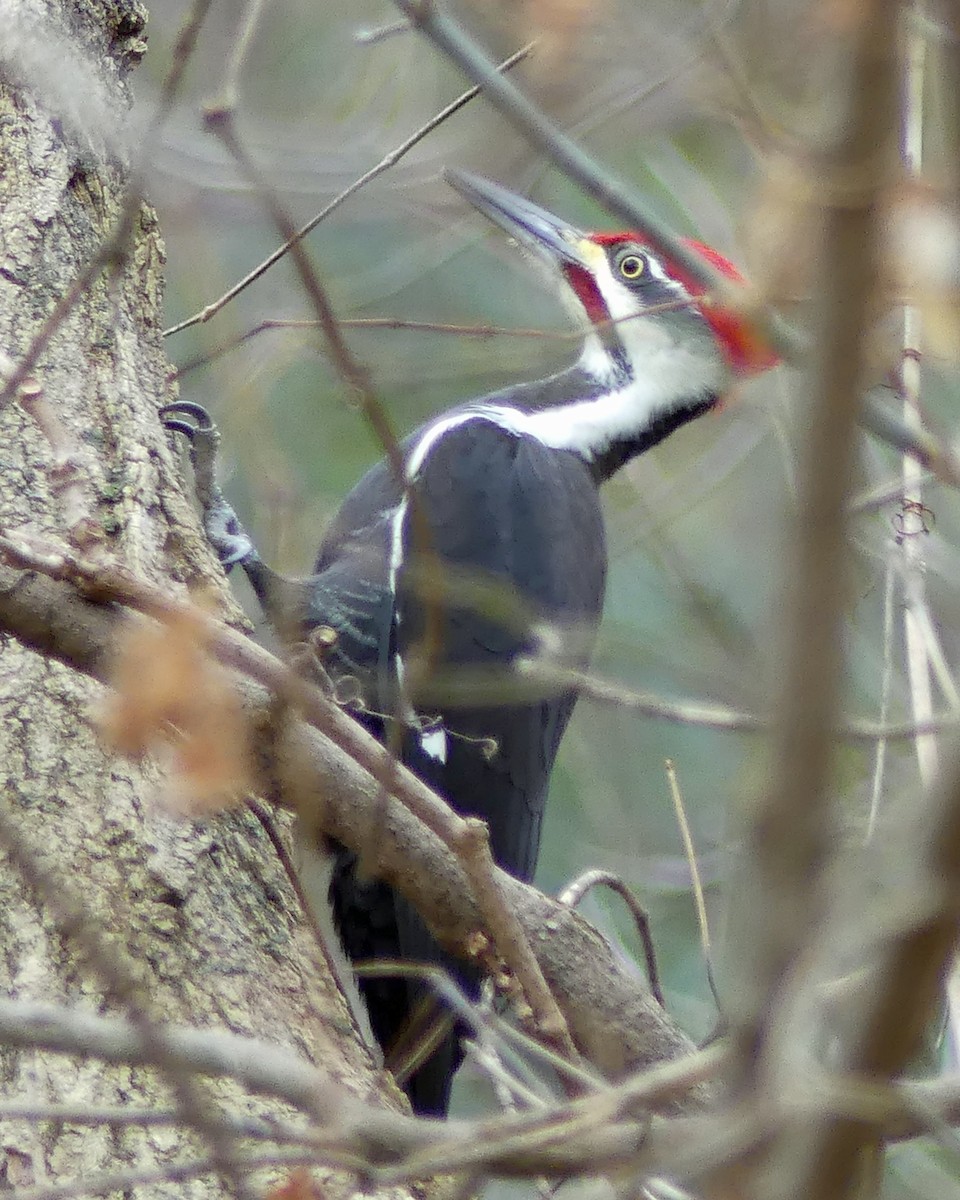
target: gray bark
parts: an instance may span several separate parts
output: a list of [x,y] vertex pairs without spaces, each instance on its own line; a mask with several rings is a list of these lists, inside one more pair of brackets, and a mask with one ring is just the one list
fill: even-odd
[[[0,804],[27,849],[58,884],[57,895],[29,886],[4,846],[0,851],[0,989],[16,997],[231,1029],[289,1045],[358,1092],[396,1099],[365,1051],[319,950],[304,932],[301,911],[261,825],[244,809],[201,826],[170,817],[158,802],[169,782],[163,761],[124,762],[105,751],[95,723],[103,686],[6,638],[0,645]],[[144,13],[137,3],[0,4],[0,349],[17,363],[48,315],[116,225],[129,179],[122,148],[127,105],[125,76],[141,55]],[[45,399],[71,438],[102,552],[180,592],[199,582],[214,588],[225,613],[233,606],[182,491],[178,458],[156,417],[157,406],[172,398],[159,331],[164,250],[153,210],[144,202],[137,213],[130,255],[112,280],[101,274],[51,340],[33,373]],[[1,1121],[0,1174],[10,1184],[91,1177],[100,1171],[170,1163],[208,1149],[180,1125],[137,1128]],[[121,1104],[171,1106],[171,1083],[154,1071],[0,1047],[3,1100],[65,1101],[91,1107]],[[0,411],[0,529],[62,542],[64,509],[50,470],[54,449],[31,416],[15,401]],[[228,1080],[206,1085],[202,1101],[209,1117],[217,1104],[234,1113],[271,1111]],[[138,985],[121,1002],[104,983],[104,964],[81,941],[105,941]],[[183,1182],[155,1184],[137,1194],[206,1196],[222,1190],[216,1173]],[[63,920],[72,895],[82,903],[82,928]]]

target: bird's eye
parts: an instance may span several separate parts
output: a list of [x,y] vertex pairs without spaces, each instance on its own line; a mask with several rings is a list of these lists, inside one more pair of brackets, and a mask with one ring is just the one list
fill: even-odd
[[642,256],[634,253],[630,253],[623,256],[619,261],[618,268],[621,275],[624,279],[632,281],[638,279],[644,272],[646,268],[646,264]]

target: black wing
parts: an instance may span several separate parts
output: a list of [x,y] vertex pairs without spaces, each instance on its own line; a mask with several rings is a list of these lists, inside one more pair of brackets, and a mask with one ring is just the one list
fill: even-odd
[[[606,557],[597,489],[581,459],[518,436],[484,418],[452,428],[433,444],[416,478],[416,496],[429,526],[430,553],[436,554],[446,577],[447,600],[440,609],[434,676],[440,684],[440,702],[417,705],[425,715],[438,717],[440,725],[410,739],[405,761],[460,812],[483,817],[490,827],[492,853],[499,864],[524,880],[533,876],[550,773],[576,697],[567,693],[524,704],[510,701],[513,658],[536,649],[537,634],[521,616],[526,612],[535,624],[545,620],[579,639],[579,655],[587,655],[587,638],[598,622],[604,593]],[[430,575],[418,569],[416,524],[407,512],[402,537],[403,557],[397,573],[397,650],[402,659],[426,633]],[[419,1111],[444,1111],[459,1052],[457,1038],[451,1038],[411,1080],[408,1089]],[[415,913],[403,904],[398,910],[401,955],[414,960],[440,961],[469,993],[476,993],[477,977],[440,953]],[[443,702],[444,680],[465,685],[466,695],[459,703]],[[469,696],[473,673],[484,688],[483,702]],[[469,594],[473,583],[481,584],[478,605]]]
[[[428,692],[420,709],[439,716],[447,737],[429,733],[409,750],[411,765],[460,811],[480,816],[489,823],[495,860],[521,878],[530,878],[535,864],[547,786],[556,751],[574,703],[569,693],[526,704],[510,702],[515,657],[537,650],[536,625],[545,622],[579,641],[577,658],[587,655],[586,637],[596,626],[602,605],[606,557],[597,489],[581,459],[517,435],[482,417],[450,429],[433,444],[416,478],[416,496],[429,526],[430,552],[439,557],[447,593],[439,612],[439,644],[435,649],[435,673],[441,700],[433,705]],[[397,572],[397,651],[403,659],[427,633],[430,576],[419,570],[416,525],[409,511],[403,520],[402,559]],[[445,683],[462,688],[467,694],[455,703],[443,702]],[[481,700],[470,698],[471,679],[485,690]]]

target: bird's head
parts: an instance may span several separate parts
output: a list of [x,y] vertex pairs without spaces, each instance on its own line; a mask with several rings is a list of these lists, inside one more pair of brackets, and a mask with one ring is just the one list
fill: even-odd
[[[544,265],[557,283],[562,300],[584,329],[585,341],[579,367],[609,393],[611,389],[640,389],[645,418],[652,421],[682,405],[714,403],[736,378],[756,373],[776,364],[776,357],[738,312],[715,301],[688,273],[659,253],[640,235],[631,232],[589,233],[576,228],[529,201],[485,179],[459,171],[447,171],[446,178],[454,188]],[[712,248],[690,240],[685,244],[720,275],[738,284],[743,281],[735,266]]]

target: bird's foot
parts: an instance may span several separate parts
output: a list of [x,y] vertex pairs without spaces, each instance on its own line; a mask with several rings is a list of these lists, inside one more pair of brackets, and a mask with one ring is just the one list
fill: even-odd
[[189,442],[197,498],[200,505],[204,531],[225,570],[248,559],[255,554],[255,547],[232,507],[224,498],[216,479],[216,464],[220,433],[204,406],[188,401],[177,401],[160,408],[159,417],[168,430],[182,434]]

